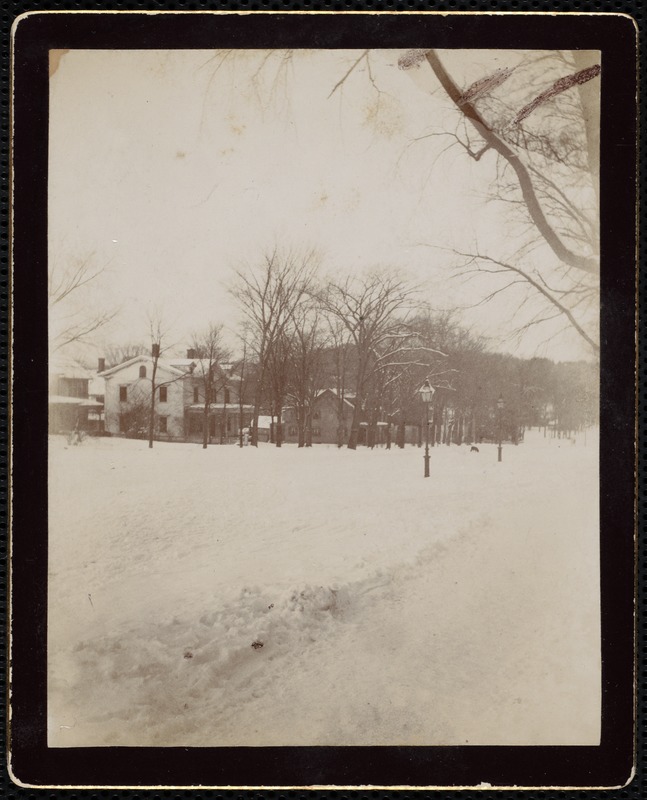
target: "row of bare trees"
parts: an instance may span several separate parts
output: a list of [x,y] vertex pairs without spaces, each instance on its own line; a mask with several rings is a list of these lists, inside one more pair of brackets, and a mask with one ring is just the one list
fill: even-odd
[[349,448],[356,449],[361,416],[378,416],[382,410],[376,403],[391,385],[402,384],[413,367],[429,368],[445,354],[422,341],[410,319],[419,303],[419,288],[402,277],[383,271],[374,271],[362,276],[322,282],[318,279],[316,255],[312,252],[300,253],[274,250],[255,268],[238,269],[232,291],[246,320],[245,339],[257,365],[251,443],[258,443],[258,417],[264,404],[276,420],[276,445],[282,444],[281,411],[288,402],[295,408],[300,446],[308,444],[312,410],[317,392],[325,388],[335,388],[339,404],[339,444],[343,442],[345,398],[352,396],[352,417],[346,441]]
[[436,312],[421,302],[418,286],[395,274],[380,270],[341,279],[318,280],[313,253],[281,255],[276,249],[254,269],[238,270],[232,291],[246,317],[245,338],[247,352],[253,353],[247,368],[254,374],[252,444],[258,444],[258,414],[268,413],[276,420],[274,435],[277,446],[283,442],[282,411],[287,405],[294,409],[300,447],[312,444],[312,414],[319,391],[333,389],[337,398],[338,446],[357,447],[361,422],[367,429],[367,444],[374,444],[378,423],[386,423],[388,433],[397,424],[397,444],[404,446],[406,425],[424,426],[419,390],[426,378],[436,387],[432,421],[453,419],[452,432],[445,435],[448,442],[488,435],[500,395],[506,400],[505,419],[513,439],[528,425],[539,425],[558,418],[565,431],[592,423],[596,419],[597,365],[584,362],[558,366],[546,359],[520,359],[488,351],[485,340],[460,325],[452,312]]
[[[299,447],[311,444],[312,414],[318,392],[332,387],[337,398],[338,444],[356,449],[361,422],[367,426],[367,444],[373,443],[378,422],[398,425],[398,444],[403,446],[406,424],[420,424],[421,409],[418,391],[425,378],[444,391],[437,392],[435,412],[440,418],[449,406],[460,418],[463,429],[469,422],[472,437],[476,435],[476,420],[486,418],[499,393],[504,392],[511,400],[510,410],[518,406],[515,382],[504,369],[502,373],[494,356],[486,352],[485,342],[458,325],[451,313],[434,312],[421,304],[417,286],[396,275],[380,271],[323,283],[317,279],[312,254],[284,256],[273,250],[256,269],[238,270],[232,290],[246,317],[245,343],[252,355],[250,368],[254,374],[252,444],[258,444],[258,417],[264,411],[275,419],[275,443],[280,447],[283,440],[282,411],[287,404],[295,409]],[[493,383],[491,375],[497,375],[498,393],[483,388]],[[526,414],[527,423],[537,418]]]

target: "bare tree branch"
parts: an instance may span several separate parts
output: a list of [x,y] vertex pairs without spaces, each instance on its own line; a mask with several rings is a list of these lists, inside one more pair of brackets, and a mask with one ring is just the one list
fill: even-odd
[[501,137],[487,124],[472,102],[462,100],[463,94],[445,69],[435,50],[428,50],[425,56],[428,63],[449,97],[472,124],[479,135],[490,148],[498,153],[513,168],[530,215],[537,229],[560,260],[585,272],[596,273],[600,270],[596,259],[576,253],[565,245],[545,216],[528,170],[519,157]]

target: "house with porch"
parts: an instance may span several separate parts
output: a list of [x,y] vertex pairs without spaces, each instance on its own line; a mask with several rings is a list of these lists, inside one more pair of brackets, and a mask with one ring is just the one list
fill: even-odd
[[[187,358],[146,355],[137,356],[100,373],[105,383],[105,428],[110,434],[139,438],[148,437],[152,389],[154,384],[154,435],[157,440],[199,442],[203,440],[203,426],[206,417],[209,443],[225,443],[237,439],[241,427],[249,426],[253,406],[240,403],[240,378],[230,365],[216,365],[195,357],[193,351],[187,351]],[[205,406],[208,389],[209,401]]]
[[49,390],[48,397],[48,428],[50,433],[69,433],[75,430],[96,433],[101,433],[103,405],[100,399],[91,394],[90,386],[95,377],[94,373],[73,359],[56,354],[50,360],[48,367]]

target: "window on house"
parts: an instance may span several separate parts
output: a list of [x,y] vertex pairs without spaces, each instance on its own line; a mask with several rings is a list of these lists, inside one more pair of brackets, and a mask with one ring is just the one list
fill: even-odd
[[224,403],[229,405],[230,401],[230,391],[227,387],[224,390]]
[[196,386],[193,389],[193,402],[198,404],[199,400],[199,388],[200,387]]
[[146,378],[146,366],[140,366],[139,369],[139,378]]
[[119,398],[120,402],[127,402],[128,398],[127,393],[127,386],[120,386],[119,389]]
[[312,430],[312,435],[315,436],[319,437],[321,434],[320,428],[316,427],[313,427]]
[[167,386],[163,386],[159,388],[159,401],[162,402],[167,402]]
[[119,431],[122,433],[126,433],[127,429],[127,425],[125,415],[121,414],[119,416]]
[[167,417],[163,416],[159,418],[159,431],[162,433],[167,433]]
[[296,426],[290,426],[289,429],[288,435],[291,436],[296,436],[297,434],[297,430]]

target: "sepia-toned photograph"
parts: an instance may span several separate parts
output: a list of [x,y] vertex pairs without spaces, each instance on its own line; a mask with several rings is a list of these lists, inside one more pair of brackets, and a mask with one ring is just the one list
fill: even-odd
[[48,520],[47,741],[49,747],[154,747],[599,745],[601,732],[601,683],[599,506],[600,266],[599,231],[600,51],[586,50],[440,49],[234,49],[50,49],[48,191]]

